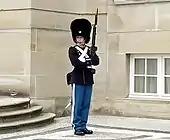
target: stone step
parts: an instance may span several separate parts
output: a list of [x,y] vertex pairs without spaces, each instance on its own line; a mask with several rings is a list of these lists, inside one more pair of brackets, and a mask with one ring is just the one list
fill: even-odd
[[[31,103],[31,99],[27,97],[16,97],[4,96],[0,96],[0,133],[1,133],[5,132],[1,130],[5,130],[8,134],[11,131],[19,131],[25,128],[27,129],[29,127],[35,127],[45,125],[52,122],[56,116],[56,114],[52,113],[48,113],[42,112],[43,107],[39,105],[34,105]],[[14,129],[11,128],[16,128]]]
[[[31,124],[31,127],[34,125],[40,124],[41,126],[41,124],[53,121],[56,115],[53,113],[40,113],[42,114],[36,117],[24,120],[15,121],[11,122],[0,123],[0,130],[7,130],[9,131],[11,129],[11,131],[16,129],[19,128],[26,126],[30,126]],[[11,128],[15,128],[15,129],[13,129]]]
[[15,116],[28,114],[33,112],[40,111],[43,109],[42,106],[32,106],[29,108],[23,109],[14,111],[6,112],[0,112],[0,118],[6,117],[10,117]]
[[0,122],[4,122],[13,121],[17,120],[26,119],[36,116],[40,114],[43,108],[42,106],[30,106],[30,108],[29,108],[18,110],[7,112],[0,112]]
[[16,110],[26,108],[29,106],[31,99],[29,98],[17,98],[2,96],[0,96],[0,112],[4,112]]

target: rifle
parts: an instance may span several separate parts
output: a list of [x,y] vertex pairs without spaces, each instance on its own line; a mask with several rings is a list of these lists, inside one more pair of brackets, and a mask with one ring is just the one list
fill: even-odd
[[90,55],[93,56],[97,50],[97,47],[95,46],[96,36],[96,29],[98,18],[98,7],[95,15],[95,22],[93,26],[92,39],[92,45],[90,51]]
[[[92,39],[92,46],[90,48],[90,57],[93,57],[94,56],[96,51],[97,51],[97,47],[95,46],[96,36],[96,29],[98,17],[98,7],[95,15],[95,22],[93,26]],[[92,73],[93,74],[97,73],[96,72],[96,71],[91,65],[91,70],[90,70]]]

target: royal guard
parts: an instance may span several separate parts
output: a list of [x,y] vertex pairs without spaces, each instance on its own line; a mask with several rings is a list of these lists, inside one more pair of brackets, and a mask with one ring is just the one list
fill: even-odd
[[76,19],[71,22],[71,26],[70,27],[72,35],[73,40],[75,44],[76,45],[70,46],[68,52],[69,58],[71,63],[74,68],[73,71],[67,74],[67,82],[72,86],[71,107],[71,122],[74,132],[75,135],[80,135],[82,136],[86,134],[91,134],[94,132],[91,130],[87,129],[87,124],[90,106],[91,101],[92,91],[94,83],[94,81],[93,77],[95,73],[95,69],[92,67],[99,65],[99,58],[95,51],[97,51],[96,47],[87,46],[87,42],[88,44],[90,40],[90,35],[92,27],[91,23],[86,19],[82,18],[80,19]]

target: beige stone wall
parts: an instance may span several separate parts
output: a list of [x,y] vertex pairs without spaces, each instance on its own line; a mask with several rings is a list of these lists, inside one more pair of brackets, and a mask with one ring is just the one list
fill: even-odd
[[126,67],[129,65],[129,58],[127,54],[140,53],[170,53],[169,44],[169,19],[167,15],[169,14],[169,3],[150,3],[148,0],[148,4],[139,3],[134,5],[134,1],[128,2],[130,1],[122,1],[125,3],[116,0],[114,4],[111,0],[108,3],[108,47],[109,53],[108,57],[112,59],[112,61],[108,61],[110,70],[114,71],[113,73],[109,72],[110,78],[109,86],[113,95],[117,98],[127,97],[129,90],[128,91],[129,83],[128,81],[129,77],[128,73],[130,68]]
[[[168,118],[169,114],[167,110],[167,102],[161,101],[131,100],[127,98],[129,93],[129,53],[164,53],[169,52],[169,40],[168,35],[169,19],[167,15],[169,10],[168,7],[169,3],[152,3],[155,1],[148,1],[148,4],[143,2],[133,5],[134,1],[117,1],[113,2],[112,0],[82,0],[82,8],[78,7],[79,3],[78,1],[71,3],[64,1],[61,3],[54,0],[48,2],[44,0],[32,2],[31,19],[31,25],[33,28],[31,31],[32,44],[31,53],[31,97],[36,97],[36,102],[42,104],[48,111],[51,110],[61,116],[63,109],[66,104],[70,94],[70,89],[66,84],[65,75],[71,68],[67,55],[68,46],[72,43],[71,35],[69,29],[70,22],[75,18],[82,17],[88,18],[93,24],[94,20],[94,14],[98,6],[99,10],[99,22],[97,30],[97,39],[96,43],[99,48],[98,53],[102,62],[97,69],[97,73],[95,77],[95,82],[92,102],[91,113],[100,113],[123,116],[131,116],[159,118]],[[73,5],[70,8],[69,4]]]
[[79,1],[70,2],[66,1],[61,2],[54,0],[47,1],[43,0],[38,0],[36,1],[32,1],[31,5],[34,9],[31,10],[31,25],[33,28],[31,33],[32,37],[32,41],[31,60],[31,86],[32,91],[30,97],[36,97],[36,102],[44,105],[47,109],[60,114],[67,103],[70,95],[70,87],[66,85],[66,81],[65,76],[68,72],[72,70],[67,54],[69,46],[73,44],[70,31],[70,24],[73,19],[78,18],[84,17],[89,19],[93,24],[94,20],[94,14],[99,7],[100,14],[99,19],[98,34],[96,44],[100,46],[98,52],[101,58],[101,65],[97,73],[95,81],[97,82],[94,88],[94,96],[102,96],[105,91],[106,75],[107,59],[106,55],[107,41],[107,1],[105,0],[98,1],[94,0],[92,5],[91,1],[83,0],[82,3],[83,7],[79,7]]
[[[51,111],[61,115],[64,107],[67,103],[70,95],[70,87],[67,86],[65,76],[72,68],[67,55],[68,47],[73,43],[69,27],[72,20],[76,18],[83,17],[87,18],[94,24],[94,14],[99,7],[99,20],[97,30],[97,38],[96,43],[101,62],[97,69],[97,73],[95,76],[95,81],[91,111],[93,113],[108,113],[113,115],[155,117],[166,118],[169,114],[167,110],[167,102],[132,100],[127,98],[129,93],[129,53],[166,53],[170,51],[169,46],[169,28],[170,24],[169,11],[169,2],[163,3],[159,0],[154,4],[155,0],[146,1],[106,0],[81,0],[81,8],[79,0],[70,1],[66,0],[58,1],[60,0],[16,0],[12,1],[6,0],[0,0],[1,9],[0,14],[0,37],[1,47],[0,83],[0,90],[8,91],[9,85],[4,85],[4,81],[9,84],[9,81],[16,84],[9,87],[21,92],[28,93],[35,103],[42,104],[45,110]],[[159,106],[163,108],[160,112]]]
[[0,44],[1,42],[0,49],[1,49],[0,54],[1,59],[0,60],[0,90],[4,92],[8,92],[10,90],[14,90],[18,92],[29,93],[30,91],[30,43],[31,39],[30,22],[31,24],[30,16],[31,12],[25,8],[30,7],[30,4],[28,0],[23,1],[21,0],[10,1],[8,0],[1,0],[0,3],[1,7],[0,16]]
[[107,61],[108,65],[107,74],[108,79],[106,85],[107,89],[105,95],[109,98],[97,98],[93,100],[93,104],[92,109],[93,113],[112,114],[110,115],[127,116],[147,117],[156,118],[162,118],[166,119],[169,118],[170,113],[167,109],[168,107],[169,101],[158,101],[150,99],[151,100],[130,99],[128,98],[129,90],[129,54],[150,53],[158,54],[163,53],[170,53],[169,44],[169,7],[170,2],[164,3],[159,2],[154,4],[155,1],[122,1],[116,0],[117,1],[108,0],[108,16],[107,20],[108,24],[108,30]]

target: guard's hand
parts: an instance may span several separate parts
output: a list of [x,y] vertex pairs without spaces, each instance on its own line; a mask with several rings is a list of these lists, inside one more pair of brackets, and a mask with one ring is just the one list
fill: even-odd
[[91,66],[92,64],[92,63],[91,59],[86,59],[86,62],[87,66]]
[[97,51],[97,47],[95,46],[94,45],[91,49],[91,52],[94,53]]

